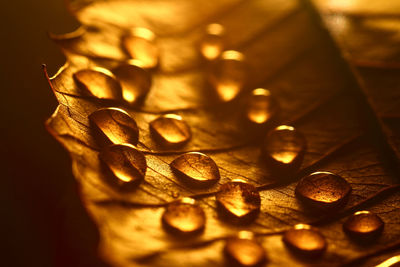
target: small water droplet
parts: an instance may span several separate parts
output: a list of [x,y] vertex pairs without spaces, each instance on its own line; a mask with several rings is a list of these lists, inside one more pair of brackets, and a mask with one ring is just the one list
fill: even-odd
[[399,267],[400,265],[400,255],[396,255],[398,256],[394,256],[375,266],[376,267]]
[[180,193],[175,191],[172,192],[172,197],[174,198],[178,198],[180,195]]
[[306,256],[318,256],[322,254],[325,250],[327,245],[325,239],[318,229],[314,228],[309,225],[301,224],[297,224],[291,229],[285,232],[283,236],[283,240],[286,245],[295,252],[301,255]]
[[228,260],[229,266],[243,266],[250,267],[260,266],[266,262],[266,253],[264,249],[254,238],[254,234],[250,232],[246,231],[240,231],[237,237],[234,237],[227,240],[224,249],[225,254]]
[[134,104],[143,100],[144,98],[150,90],[151,85],[152,81],[150,73],[144,69],[140,67],[140,63],[136,60],[130,60],[129,63],[121,65],[115,69],[113,71],[117,78],[120,82],[122,87],[122,95],[124,100],[131,104]]
[[248,100],[246,108],[246,113],[248,120],[254,123],[259,124],[263,124],[269,121],[275,114],[277,110],[277,104],[274,99],[273,99],[269,90],[261,88],[258,88],[253,90]]
[[219,57],[219,56],[223,50],[224,46],[223,36],[225,31],[224,27],[222,25],[214,23],[215,24],[210,24],[207,26],[205,35],[201,43],[200,47],[201,55],[208,60],[213,60]]
[[215,162],[208,156],[202,153],[196,152],[190,152],[182,155],[177,158],[171,162],[170,166],[175,172],[179,176],[185,179],[185,180],[189,185],[200,186],[209,186],[213,184],[219,180],[220,176],[218,168]]
[[180,200],[171,203],[167,206],[165,211],[162,216],[162,221],[167,230],[177,234],[186,235],[193,234],[201,232],[204,228],[206,219],[205,214],[202,208],[196,204],[194,199],[188,198],[184,198]]
[[297,185],[295,190],[296,194],[302,201],[311,206],[318,208],[329,208],[336,207],[344,202],[351,191],[351,187],[348,182],[341,177],[332,173],[328,172],[315,172],[302,178]]
[[133,145],[129,144],[114,144],[104,148],[99,154],[99,157],[108,169],[110,173],[110,177],[109,182],[117,186],[121,189],[128,189],[135,185],[142,180],[143,180],[146,172],[147,166],[146,160],[142,152],[138,151]]
[[120,100],[122,97],[122,91],[121,87],[119,83],[115,78],[113,74],[107,70],[102,68],[97,67],[92,69],[84,69],[80,70],[73,74],[73,77],[79,88],[80,88],[88,93],[93,96],[101,99],[112,100]]
[[241,91],[245,83],[246,77],[246,70],[244,62],[244,55],[237,51],[229,50],[222,53],[221,55],[214,63],[209,74],[209,80],[211,84],[214,88],[217,94],[221,101],[226,102],[233,100]]
[[383,230],[384,224],[380,217],[373,213],[368,211],[358,211],[349,217],[345,223],[343,224],[343,228],[346,233],[350,236],[361,241],[365,241],[368,239],[373,239],[377,237]]
[[258,213],[260,209],[261,201],[259,193],[256,188],[252,185],[240,180],[235,180],[221,185],[220,189],[216,195],[216,199],[221,211],[231,218],[235,219],[239,222],[246,222],[254,219]]
[[159,62],[159,53],[158,48],[156,44],[156,37],[154,33],[148,29],[144,28],[133,28],[130,33],[122,38],[122,44],[128,54],[134,59],[136,59],[142,62],[142,68],[153,68],[157,66]]
[[134,119],[125,111],[119,108],[112,107],[100,109],[92,113],[89,117],[92,126],[95,131],[95,136],[98,140],[100,145],[113,143],[114,144],[128,143],[136,145],[138,141],[139,131],[136,123]]
[[273,171],[282,172],[291,172],[299,168],[303,159],[306,147],[306,141],[303,135],[297,131],[294,127],[282,125],[273,130],[267,135],[262,148],[262,152]]
[[181,116],[173,114],[167,114],[161,116],[154,120],[150,124],[150,129],[153,135],[158,142],[165,146],[176,146],[181,145],[187,142],[191,137],[191,132],[189,127],[185,121],[183,120]]

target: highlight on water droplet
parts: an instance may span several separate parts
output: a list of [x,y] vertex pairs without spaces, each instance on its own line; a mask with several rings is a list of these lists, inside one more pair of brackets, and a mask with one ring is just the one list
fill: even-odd
[[152,134],[156,141],[162,145],[167,146],[177,146],[182,145],[189,141],[191,137],[191,133],[190,128],[187,124],[182,118],[181,116],[174,114],[167,114],[161,116],[154,120],[150,124],[150,129]]
[[226,102],[233,100],[241,91],[245,83],[246,79],[246,67],[244,61],[244,55],[237,51],[232,50],[224,51],[218,59],[214,61],[209,73],[209,82],[214,88],[217,95],[221,101]]
[[315,172],[311,174],[302,178],[298,183],[295,190],[296,196],[302,201],[306,204],[313,207],[322,209],[326,209],[330,208],[337,207],[344,203],[351,191],[351,186],[346,180],[339,176],[335,174],[328,172]]
[[215,23],[207,25],[204,37],[203,38],[200,45],[200,51],[203,57],[208,60],[213,60],[219,57],[219,56],[222,52],[224,49],[224,42],[223,38],[225,31],[224,27],[220,24]]
[[183,199],[170,203],[166,208],[162,216],[162,221],[165,228],[172,233],[183,235],[188,236],[186,235],[196,234],[204,230],[206,219],[205,213],[201,207],[195,203],[195,200],[191,198],[183,198]]
[[94,133],[95,138],[97,139],[100,146],[112,143],[113,144],[117,144],[128,143],[136,145],[138,141],[139,131],[136,122],[125,110],[118,108],[112,107],[107,108],[103,108],[96,111],[89,115],[89,119]]
[[87,93],[97,98],[109,100],[120,100],[122,97],[122,90],[119,82],[117,81],[112,73],[106,69],[98,67],[90,69],[83,69],[78,71],[73,74],[73,77],[79,88],[83,90]]
[[358,211],[349,217],[343,225],[343,229],[348,235],[356,240],[364,242],[367,241],[371,241],[376,238],[381,234],[384,227],[384,223],[381,218],[377,215],[369,211]]
[[257,217],[259,212],[261,203],[261,199],[258,191],[253,185],[249,184],[244,181],[240,180],[234,180],[222,185],[216,195],[216,200],[221,214],[229,218],[231,222],[246,223],[253,220]]
[[132,105],[137,103],[143,100],[150,90],[152,82],[151,76],[149,72],[141,67],[141,62],[137,60],[131,60],[124,64],[123,64],[114,69],[113,72],[120,83],[122,87],[122,93],[123,99],[127,102]]
[[154,68],[158,65],[159,61],[159,52],[158,47],[156,43],[156,36],[150,29],[137,27],[132,29],[129,34],[125,35],[122,39],[122,44],[128,54],[134,59],[136,59],[142,62],[142,67],[147,69],[150,68]]
[[104,164],[107,168],[108,172],[107,176],[108,180],[112,185],[117,186],[121,190],[130,189],[144,179],[147,167],[146,159],[142,152],[138,151],[134,145],[128,144],[115,144],[104,147],[99,154],[99,158]]
[[198,152],[189,152],[180,156],[171,162],[170,167],[171,165],[172,170],[190,186],[199,187],[203,187],[210,186],[214,184],[220,179],[220,175],[218,167],[214,161],[208,156],[202,153]]
[[228,262],[228,266],[244,266],[248,267],[261,266],[265,263],[267,259],[265,250],[260,243],[256,241],[252,232],[244,231],[239,232],[237,237],[229,238],[226,242],[224,249],[225,256],[227,257]]
[[274,117],[277,111],[277,104],[271,95],[271,92],[267,89],[261,88],[257,88],[252,91],[247,101],[246,106],[246,116],[249,121],[256,124],[264,124],[269,121]]
[[400,266],[400,255],[396,255],[398,256],[394,256],[375,266],[376,267],[396,267]]
[[295,253],[302,256],[312,257],[319,256],[326,250],[327,244],[324,236],[320,233],[318,229],[306,224],[297,224],[292,228],[286,231],[283,236],[283,242]]
[[297,131],[294,127],[285,125],[281,125],[276,128],[268,133],[262,146],[262,153],[267,163],[271,167],[271,171],[279,173],[285,173],[292,172],[298,169],[302,162],[306,148],[306,140],[302,134]]

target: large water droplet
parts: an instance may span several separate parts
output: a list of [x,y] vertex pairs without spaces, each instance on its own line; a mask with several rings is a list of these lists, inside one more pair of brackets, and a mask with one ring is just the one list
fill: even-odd
[[80,70],[73,74],[73,77],[75,81],[80,88],[88,93],[93,96],[101,99],[114,100],[120,100],[122,97],[122,92],[121,87],[119,83],[115,78],[112,73],[107,70],[102,68],[97,67],[92,69],[86,69]]
[[375,266],[376,267],[399,267],[400,265],[400,255],[396,255],[398,256],[394,256]]
[[95,136],[98,140],[100,145],[113,143],[114,144],[128,143],[136,145],[138,141],[139,131],[136,123],[134,119],[125,111],[119,108],[109,107],[111,108],[106,108],[100,109],[92,113],[89,117],[92,126],[95,131]]
[[165,146],[174,146],[181,145],[187,142],[191,137],[191,132],[189,127],[185,121],[183,120],[181,116],[173,114],[167,114],[161,116],[154,120],[150,124],[150,129],[153,135],[158,142]]
[[312,174],[302,178],[297,185],[295,191],[300,200],[309,205],[318,208],[329,208],[336,207],[344,202],[351,191],[351,187],[348,182],[341,177],[332,173],[328,172],[314,172]]
[[121,65],[115,69],[113,71],[117,78],[120,82],[122,87],[122,95],[124,100],[131,104],[134,104],[144,99],[150,89],[152,81],[150,73],[144,69],[140,67],[140,61],[132,60],[129,63]]
[[222,54],[214,63],[209,74],[209,80],[211,84],[214,88],[218,96],[222,101],[227,102],[232,100],[239,94],[243,87],[245,83],[246,77],[246,71],[244,61],[244,55],[237,51],[229,50],[222,53]]
[[208,156],[202,153],[196,152],[190,152],[182,155],[172,161],[170,165],[172,169],[190,185],[199,186],[209,186],[213,184],[219,180],[220,176],[218,168],[215,162]]
[[133,145],[129,144],[115,144],[106,147],[100,152],[99,157],[105,165],[109,171],[110,175],[109,182],[117,186],[121,189],[128,189],[135,185],[143,179],[145,175],[147,167],[146,160],[142,152],[138,151]]
[[285,232],[283,236],[283,240],[286,245],[295,252],[301,255],[306,256],[317,256],[321,254],[321,253],[325,251],[327,245],[325,239],[321,233],[315,228],[308,225],[302,224],[298,224],[291,229]]
[[194,199],[188,198],[183,198],[183,199],[172,203],[167,206],[165,211],[162,217],[162,221],[165,227],[170,231],[174,233],[186,235],[191,234],[197,233],[201,232],[204,228],[206,219],[205,214],[202,208],[196,204]]
[[259,124],[263,124],[269,121],[275,114],[277,110],[277,104],[274,99],[273,99],[269,90],[261,88],[258,88],[253,90],[249,98],[246,107],[246,113],[248,120],[254,123]]
[[217,58],[222,53],[224,46],[223,36],[225,31],[223,26],[219,24],[209,24],[206,29],[206,32],[204,37],[201,43],[200,47],[201,55],[208,60],[213,60]]
[[358,211],[348,218],[346,222],[343,225],[344,231],[352,237],[361,241],[364,241],[368,239],[373,239],[377,237],[383,230],[384,224],[380,217],[373,213],[368,211]]
[[266,253],[263,247],[254,239],[254,235],[250,232],[244,231],[240,231],[237,237],[234,237],[227,240],[224,249],[225,254],[228,260],[229,266],[242,266],[251,267],[260,266],[264,264],[266,260]]
[[261,201],[259,193],[255,187],[243,181],[239,180],[235,180],[221,185],[220,189],[216,195],[216,199],[220,209],[224,214],[222,214],[241,222],[246,222],[255,218],[259,211],[261,203]]
[[298,132],[294,127],[282,125],[273,130],[267,135],[262,148],[262,152],[266,159],[268,164],[271,166],[273,171],[282,172],[290,172],[300,167],[305,152],[306,146],[306,141],[303,135]]
[[156,38],[153,32],[148,29],[144,28],[133,28],[130,33],[122,38],[122,44],[125,49],[130,56],[134,59],[136,59],[142,62],[142,68],[153,68],[158,65],[159,57],[159,53],[158,48],[155,41]]

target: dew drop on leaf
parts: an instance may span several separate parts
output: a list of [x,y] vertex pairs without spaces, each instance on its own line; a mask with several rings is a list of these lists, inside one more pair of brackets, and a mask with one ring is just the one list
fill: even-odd
[[345,223],[343,224],[343,228],[346,233],[353,238],[358,239],[364,241],[368,239],[372,239],[377,237],[383,230],[384,224],[380,217],[373,213],[368,211],[358,211],[349,217]]
[[346,180],[339,176],[335,174],[328,172],[315,172],[302,178],[298,183],[295,190],[296,196],[306,204],[316,208],[329,208],[336,207],[341,204],[346,200],[348,196],[351,191],[351,186]]
[[140,67],[141,62],[136,60],[130,60],[129,63],[121,65],[114,69],[113,72],[120,83],[122,87],[122,95],[124,100],[129,103],[132,104],[142,101],[149,91],[152,83],[151,75],[148,71]]
[[228,260],[229,266],[244,266],[249,267],[262,266],[266,261],[266,253],[264,249],[254,238],[254,233],[246,231],[240,231],[237,237],[229,238],[226,242],[224,249],[224,252]]
[[214,88],[218,97],[221,101],[226,102],[233,100],[241,91],[245,83],[246,77],[246,70],[244,62],[244,55],[237,51],[231,50],[227,50],[229,51],[224,51],[221,55],[213,64],[209,74],[209,81]]
[[172,161],[170,165],[174,172],[180,177],[181,177],[190,185],[202,187],[203,186],[209,186],[213,184],[219,180],[220,176],[218,167],[214,161],[208,156],[202,153],[196,152],[190,152],[182,155]]
[[223,37],[225,30],[223,26],[219,24],[213,23],[215,24],[208,24],[206,30],[205,35],[201,43],[200,48],[200,49],[202,56],[208,60],[214,60],[219,57],[219,56],[222,52],[224,49],[224,44]]
[[99,157],[108,169],[110,172],[110,182],[113,184],[118,186],[122,189],[126,188],[130,188],[131,185],[135,185],[139,182],[144,179],[147,167],[146,159],[142,152],[138,151],[133,145],[129,144],[115,144],[106,147],[100,152]]
[[131,32],[127,35],[122,38],[122,44],[126,51],[131,57],[131,58],[136,59],[142,62],[142,68],[153,68],[157,66],[159,62],[159,53],[158,48],[155,41],[156,37],[154,33],[150,30],[145,28],[138,28],[131,29]]
[[187,142],[191,137],[191,132],[189,127],[185,121],[183,120],[181,116],[174,114],[167,114],[161,116],[154,120],[150,124],[150,128],[151,132],[156,140],[156,141],[165,146],[176,146],[181,145]]
[[252,91],[247,103],[246,108],[246,115],[248,120],[256,124],[263,124],[269,121],[275,114],[277,110],[277,105],[271,95],[270,91],[266,89],[262,88],[257,88]]
[[95,134],[96,139],[99,141],[100,146],[103,146],[105,144],[117,144],[128,143],[136,145],[138,141],[139,131],[137,125],[135,121],[126,111],[119,108],[112,107],[100,109],[92,113],[89,117],[90,122]]
[[216,198],[219,208],[223,214],[239,222],[243,222],[255,219],[259,212],[261,203],[261,199],[259,193],[256,188],[252,185],[240,180],[234,180],[232,181],[221,185],[220,189],[216,195]]
[[80,70],[73,74],[73,77],[79,88],[85,91],[91,95],[97,98],[109,100],[120,100],[122,97],[122,90],[119,82],[115,78],[112,73],[107,70],[102,68],[97,67],[92,69],[86,69]]
[[318,256],[322,254],[325,250],[327,245],[325,239],[318,229],[305,224],[296,224],[293,228],[286,231],[283,236],[283,240],[286,245],[293,251],[303,256]]
[[183,199],[170,203],[166,208],[166,209],[162,216],[162,220],[163,224],[168,231],[179,234],[184,235],[193,234],[201,232],[204,228],[206,219],[205,214],[203,210],[200,206],[196,204],[194,199],[190,198],[183,198]]
[[396,255],[398,256],[394,256],[375,266],[376,267],[396,267],[400,266],[400,255]]

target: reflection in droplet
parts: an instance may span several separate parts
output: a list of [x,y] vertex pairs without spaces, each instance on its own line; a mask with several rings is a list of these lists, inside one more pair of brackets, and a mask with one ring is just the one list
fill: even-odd
[[213,60],[217,58],[222,52],[224,47],[223,36],[225,31],[223,26],[219,24],[209,24],[206,29],[206,32],[200,46],[200,50],[203,57],[209,60]]
[[254,123],[259,124],[263,124],[270,120],[275,114],[277,110],[277,105],[271,95],[270,91],[262,88],[258,88],[253,90],[248,100],[246,107],[246,113],[248,120]]
[[235,180],[221,185],[220,189],[216,195],[216,199],[219,206],[222,212],[223,212],[228,216],[234,219],[239,220],[239,222],[251,220],[255,218],[259,211],[261,203],[260,195],[256,188],[252,185],[240,180]]
[[297,197],[305,203],[311,206],[318,208],[329,208],[336,207],[344,202],[347,198],[351,190],[351,187],[348,182],[341,177],[332,173],[328,172],[315,172],[302,178],[297,185],[295,191]]
[[131,104],[134,104],[142,100],[146,96],[150,89],[152,81],[150,73],[144,69],[140,67],[140,61],[135,60],[131,60],[129,63],[121,65],[115,69],[113,71],[117,78],[120,82],[122,87],[122,95],[124,100]]
[[202,208],[196,204],[194,199],[188,198],[184,198],[179,201],[173,202],[167,206],[165,211],[162,216],[162,220],[164,225],[168,230],[178,234],[192,234],[201,232],[204,228],[206,219],[205,214]]
[[196,152],[190,152],[182,155],[177,158],[171,162],[170,166],[180,177],[184,178],[189,185],[200,186],[209,186],[213,184],[219,180],[220,176],[218,168],[215,162],[208,156],[202,153]]
[[305,256],[317,256],[321,254],[321,253],[325,251],[327,245],[325,239],[321,233],[315,228],[308,225],[302,224],[298,224],[291,229],[285,232],[283,236],[283,240],[286,245],[295,252]]
[[75,81],[80,88],[88,93],[93,96],[101,99],[114,100],[120,100],[122,97],[122,92],[121,87],[119,83],[115,78],[113,74],[107,70],[102,68],[97,67],[92,69],[86,69],[80,70],[73,74],[73,77]]
[[373,213],[368,211],[358,211],[348,218],[348,219],[343,225],[344,231],[352,237],[358,239],[363,240],[375,238],[383,231],[384,224],[380,217]]
[[156,140],[160,143],[165,146],[172,146],[181,145],[187,142],[191,137],[191,132],[189,127],[185,121],[183,120],[181,116],[173,114],[167,114],[161,116],[154,120],[150,124],[150,129]]
[[158,65],[159,57],[159,53],[157,45],[155,40],[156,38],[153,32],[148,29],[144,28],[133,28],[130,33],[122,38],[122,44],[125,49],[130,56],[134,59],[136,59],[142,62],[142,68],[153,68]]
[[99,157],[101,160],[107,167],[113,179],[109,181],[118,186],[122,189],[125,188],[129,188],[130,185],[135,185],[139,182],[144,178],[146,172],[147,166],[146,160],[142,152],[138,151],[133,145],[129,144],[115,144],[106,147],[100,152]]
[[399,267],[400,265],[400,255],[396,255],[398,256],[394,256],[375,266],[376,267]]
[[216,91],[217,95],[221,101],[227,102],[232,100],[239,94],[243,87],[245,83],[246,77],[246,71],[244,61],[244,55],[237,51],[230,50],[223,52],[221,56],[215,61],[210,71],[209,76],[209,81]]
[[240,231],[237,237],[234,237],[227,240],[224,249],[225,254],[228,260],[229,266],[243,266],[250,267],[261,266],[266,260],[266,253],[264,249],[254,238],[253,233],[245,231]]
[[262,152],[266,159],[268,164],[275,170],[280,171],[291,171],[298,168],[301,164],[305,152],[306,146],[306,141],[303,135],[297,131],[294,127],[282,125],[273,130],[267,135],[262,148]]
[[100,145],[113,143],[114,144],[128,143],[136,145],[138,141],[139,131],[136,123],[134,119],[125,111],[119,108],[109,107],[111,108],[106,108],[100,109],[92,113],[89,117],[92,126],[95,131],[95,136],[98,140]]

